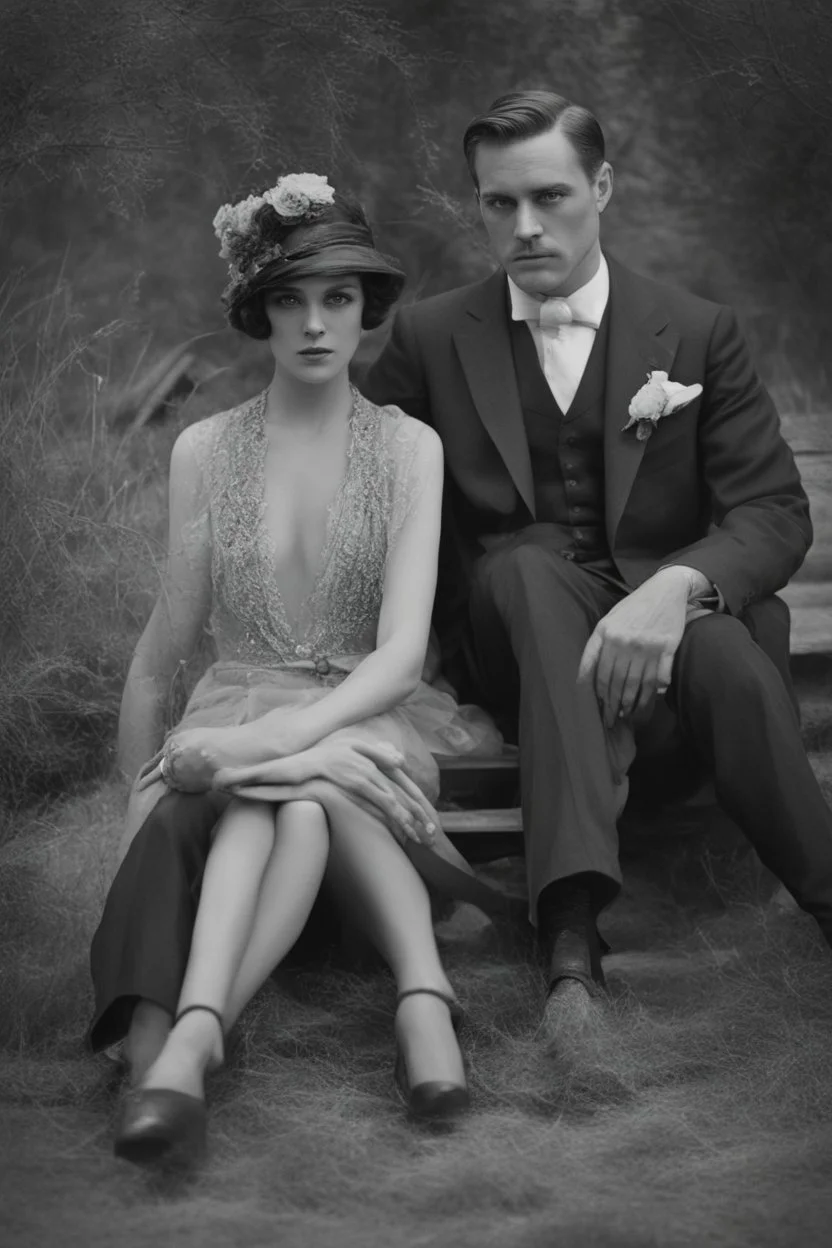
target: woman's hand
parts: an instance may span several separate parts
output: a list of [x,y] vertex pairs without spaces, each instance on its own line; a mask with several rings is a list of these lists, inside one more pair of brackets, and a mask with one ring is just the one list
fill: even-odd
[[333,786],[388,825],[395,833],[420,843],[430,844],[434,838],[438,817],[427,799],[403,771],[403,756],[391,744],[372,743],[357,737],[339,736],[295,755],[250,767],[221,769],[215,777],[215,785],[244,798],[271,801],[296,800],[301,788],[308,793],[308,786],[323,781]]
[[220,748],[223,734],[228,730],[207,728],[194,728],[171,734],[162,749],[142,767],[136,782],[136,790],[140,792],[159,779],[170,787],[185,792],[202,792],[212,788],[214,774],[223,761]]
[[202,792],[214,787],[214,776],[220,769],[239,768],[260,764],[265,758],[276,759],[285,754],[302,750],[305,739],[302,722],[297,712],[288,711],[278,719],[272,718],[266,732],[260,719],[246,725],[227,727],[196,727],[173,732],[163,747],[141,770],[137,783],[139,792],[161,778],[170,787],[185,792]]

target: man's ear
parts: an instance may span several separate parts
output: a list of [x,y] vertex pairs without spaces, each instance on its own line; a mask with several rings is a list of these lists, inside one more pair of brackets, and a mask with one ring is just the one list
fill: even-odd
[[612,195],[614,178],[612,166],[606,160],[602,165],[595,179],[595,193],[597,209],[599,213],[603,212]]

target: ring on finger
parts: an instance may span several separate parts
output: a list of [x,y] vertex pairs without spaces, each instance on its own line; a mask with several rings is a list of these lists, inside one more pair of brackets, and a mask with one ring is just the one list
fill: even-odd
[[170,785],[170,766],[167,754],[163,754],[159,763],[159,770],[160,778],[166,785]]

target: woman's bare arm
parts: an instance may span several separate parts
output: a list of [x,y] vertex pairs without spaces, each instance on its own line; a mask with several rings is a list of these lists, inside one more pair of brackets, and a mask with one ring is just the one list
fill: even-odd
[[179,435],[171,455],[169,490],[169,534],[167,562],[159,597],[134,653],[122,698],[118,735],[118,766],[131,782],[145,761],[157,750],[163,737],[165,713],[172,681],[181,662],[192,656],[209,613],[211,596],[210,537],[206,498],[195,451],[194,425]]

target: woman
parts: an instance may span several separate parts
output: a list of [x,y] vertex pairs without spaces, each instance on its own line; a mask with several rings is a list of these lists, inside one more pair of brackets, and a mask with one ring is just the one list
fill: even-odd
[[163,592],[133,658],[122,708],[120,757],[131,774],[157,748],[169,682],[209,617],[219,657],[197,686],[177,731],[142,770],[129,810],[127,841],[166,788],[234,790],[213,836],[175,1021],[160,1052],[123,1104],[116,1140],[116,1153],[135,1161],[200,1151],[205,1136],[204,1076],[223,1059],[223,1037],[251,996],[296,942],[324,881],[340,907],[362,925],[395,974],[399,994],[396,1018],[400,1077],[415,1115],[451,1117],[468,1105],[463,1064],[455,1033],[459,1009],[436,950],[426,880],[465,896],[471,871],[442,834],[430,803],[439,791],[434,754],[499,749],[494,727],[422,680],[436,577],[443,467],[442,448],[434,432],[395,409],[377,409],[350,387],[347,370],[363,329],[379,325],[404,285],[402,272],[376,250],[364,214],[316,175],[285,176],[266,194],[221,209],[214,221],[232,277],[224,297],[231,325],[270,344],[275,372],[268,390],[240,407],[187,428],[176,442],[171,459],[169,560]]

